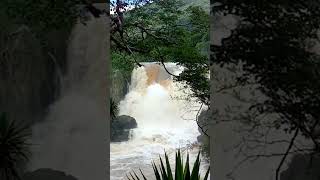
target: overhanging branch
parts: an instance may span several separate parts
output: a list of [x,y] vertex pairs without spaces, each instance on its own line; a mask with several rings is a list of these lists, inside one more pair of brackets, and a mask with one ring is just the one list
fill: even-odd
[[291,139],[290,143],[280,162],[276,170],[276,180],[279,180],[279,175],[281,168],[287,157],[295,141],[297,136],[298,136],[299,132],[299,128],[297,127],[296,126],[296,130],[292,138]]

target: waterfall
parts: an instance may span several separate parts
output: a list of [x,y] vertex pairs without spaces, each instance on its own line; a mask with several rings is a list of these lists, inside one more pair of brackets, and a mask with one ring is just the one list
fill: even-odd
[[[174,164],[174,154],[177,149],[188,150],[191,156],[190,160],[194,160],[199,150],[197,138],[200,134],[195,120],[197,112],[200,106],[200,102],[195,98],[191,97],[191,90],[183,83],[174,81],[172,76],[167,73],[163,66],[155,63],[141,63],[145,66],[136,68],[132,71],[132,77],[129,92],[119,104],[119,115],[128,115],[136,119],[138,126],[139,127],[131,131],[132,138],[127,142],[111,143],[111,153],[110,157],[111,171],[111,180],[123,179],[127,173],[133,170],[137,171],[140,167],[147,177],[154,178],[151,165],[151,160],[157,160],[159,154],[164,154],[164,149],[168,154]],[[168,71],[176,75],[182,72],[183,68],[173,63],[166,63],[165,65]],[[204,164],[202,171],[203,175],[208,164]]]
[[68,66],[67,74],[63,79],[61,93],[59,99],[50,106],[48,113],[44,121],[33,126],[32,145],[32,156],[29,170],[35,170],[41,168],[50,168],[56,170],[62,171],[75,177],[80,180],[99,180],[106,179],[107,171],[105,170],[107,158],[100,156],[106,153],[108,145],[106,138],[108,132],[106,118],[106,92],[107,86],[106,75],[107,63],[106,65],[107,49],[107,33],[106,29],[108,21],[104,18],[97,19],[91,18],[86,27],[80,23],[76,24],[70,38],[68,50]]
[[63,74],[61,68],[56,59],[54,55],[50,52],[49,51],[48,55],[52,61],[52,62],[54,65],[56,72],[56,80],[55,87],[61,88],[59,90],[55,92],[54,97],[55,99],[59,97],[61,89],[65,89],[63,87],[63,82],[62,84],[63,78]]

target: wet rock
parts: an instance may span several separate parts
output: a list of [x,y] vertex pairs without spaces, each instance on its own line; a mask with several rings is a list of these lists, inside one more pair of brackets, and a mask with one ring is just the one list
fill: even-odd
[[137,123],[135,119],[132,117],[125,115],[121,115],[114,119],[111,123],[111,141],[114,142],[128,141],[130,138],[130,129],[136,128],[137,127]]
[[298,154],[293,157],[290,164],[289,164],[288,168],[281,173],[281,180],[319,180],[320,178],[320,173],[319,169],[320,165],[320,156],[314,155],[312,161],[311,161],[310,157],[312,156],[305,154]]
[[129,80],[127,80],[121,71],[117,70],[114,70],[112,74],[112,81],[110,91],[112,99],[117,103],[119,103],[123,98],[124,100],[125,95],[127,94],[129,89],[128,88]]
[[113,122],[113,127],[117,129],[130,129],[135,128],[137,127],[137,123],[135,119],[132,117],[125,115],[120,115],[122,116],[118,116]]
[[130,130],[111,130],[111,142],[119,142],[128,141],[131,137]]
[[22,179],[25,180],[77,180],[76,178],[61,171],[58,171],[50,169],[42,168],[44,169],[39,169],[32,172],[29,172],[24,175]]
[[[0,36],[5,38],[8,34],[20,30],[18,34],[11,40],[1,44],[0,49],[9,49],[4,51],[4,57],[0,61],[0,113],[5,111],[10,119],[29,124],[42,119],[41,116],[45,114],[48,107],[56,98],[59,94],[59,80],[58,72],[63,71],[66,61],[66,43],[65,39],[69,36],[67,30],[56,31],[48,32],[45,38],[48,45],[48,49],[44,48],[39,39],[27,26],[16,27],[8,23],[8,32],[4,31],[0,32]],[[4,38],[0,38],[1,42]]]

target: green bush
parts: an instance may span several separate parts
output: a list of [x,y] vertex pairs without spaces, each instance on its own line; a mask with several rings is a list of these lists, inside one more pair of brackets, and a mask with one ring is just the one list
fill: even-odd
[[[153,162],[152,161],[152,165],[156,179],[157,180],[200,180],[200,151],[198,154],[196,161],[194,162],[192,171],[190,171],[189,160],[189,153],[187,153],[187,157],[185,165],[183,167],[183,160],[181,155],[180,150],[177,151],[175,160],[176,160],[174,177],[173,175],[169,160],[167,155],[165,152],[165,162],[163,161],[161,157],[159,157],[160,159],[160,165],[158,166]],[[133,170],[133,173],[129,173],[129,176],[127,175],[128,180],[139,180],[141,179]],[[203,180],[207,180],[209,175],[210,169],[209,167],[208,169]],[[140,170],[143,180],[147,180],[147,179],[141,170]]]

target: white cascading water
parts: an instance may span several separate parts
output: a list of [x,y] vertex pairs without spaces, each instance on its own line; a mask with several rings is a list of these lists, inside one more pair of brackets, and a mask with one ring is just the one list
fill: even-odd
[[[128,93],[119,105],[120,110],[119,115],[128,115],[136,119],[138,127],[131,131],[131,138],[129,141],[117,143],[111,143],[110,165],[111,165],[111,180],[125,179],[127,173],[133,170],[137,172],[139,169],[143,170],[146,176],[154,178],[151,162],[153,159],[156,163],[159,155],[163,155],[165,150],[169,156],[172,164],[174,161],[174,154],[179,147],[182,150],[189,150],[191,163],[194,160],[199,150],[197,138],[200,134],[198,127],[195,121],[197,112],[201,104],[194,98],[190,98],[191,91],[180,82],[174,82],[169,74],[165,70],[162,66],[154,63],[143,63],[144,67],[135,68],[132,74],[132,78],[130,88]],[[173,63],[166,63],[167,70],[176,75],[182,72],[183,68]],[[202,161],[202,176],[209,164]]]
[[107,80],[105,67],[107,67],[106,61],[107,53],[106,23],[108,22],[105,18],[93,19],[85,26],[79,23],[74,27],[70,41],[68,52],[68,74],[63,79],[61,94],[58,100],[49,107],[48,113],[43,122],[38,123],[33,126],[32,142],[32,155],[29,170],[32,171],[42,168],[49,168],[55,170],[62,171],[69,175],[73,176],[79,180],[100,180],[107,179],[108,174],[105,169],[107,162],[106,156],[101,156],[107,152],[108,143],[106,139],[108,131],[107,127],[106,98],[106,87]]

